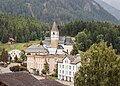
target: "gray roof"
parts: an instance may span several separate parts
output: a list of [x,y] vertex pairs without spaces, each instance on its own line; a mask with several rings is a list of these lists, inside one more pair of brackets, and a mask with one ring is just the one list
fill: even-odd
[[64,41],[64,44],[67,45],[73,45],[74,44],[71,38],[70,37],[66,37]]
[[42,82],[38,82],[40,81],[38,80],[31,75],[27,73],[23,72],[18,72],[14,73],[8,73],[0,74],[0,82],[6,85],[7,86],[45,86]]
[[[68,37],[63,36],[59,38],[59,46],[60,44],[69,45],[73,45],[74,44],[71,38],[72,37],[66,36]],[[45,45],[49,46],[51,43],[51,38],[50,37],[46,37],[44,41],[44,45]]]
[[68,58],[69,59],[71,64],[76,64],[80,62],[81,61],[80,56],[76,56],[78,55],[74,56],[68,55],[70,56],[67,56],[60,61],[58,61],[58,63],[62,63],[65,58]]
[[41,80],[40,81],[40,82],[46,84],[43,86],[65,86],[65,85],[60,83],[53,79],[43,79]]
[[58,28],[57,24],[56,23],[55,21],[53,24],[52,30],[50,31],[59,31]]
[[50,47],[51,42],[51,38],[50,37],[46,37],[44,41],[44,44],[48,46],[46,47]]
[[41,45],[33,45],[29,47],[24,51],[27,53],[40,53],[38,52],[43,53],[44,52],[45,53],[49,52],[46,50],[48,49],[46,49]]

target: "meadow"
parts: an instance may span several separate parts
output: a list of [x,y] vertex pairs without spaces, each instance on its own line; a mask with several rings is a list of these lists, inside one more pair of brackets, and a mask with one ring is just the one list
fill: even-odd
[[28,47],[33,44],[39,44],[39,40],[35,40],[37,41],[32,41],[24,43],[17,43],[11,44],[5,43],[7,44],[0,43],[0,53],[4,47],[6,51],[7,49],[8,53],[10,50],[16,49],[20,50],[24,50]]

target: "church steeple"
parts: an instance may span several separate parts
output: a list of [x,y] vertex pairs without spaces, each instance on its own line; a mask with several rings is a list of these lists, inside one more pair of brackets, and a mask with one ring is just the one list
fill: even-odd
[[53,26],[51,32],[51,48],[57,48],[59,39],[59,32],[58,27],[55,21],[53,24]]
[[55,21],[53,24],[52,30],[50,31],[58,31],[59,33],[58,27]]

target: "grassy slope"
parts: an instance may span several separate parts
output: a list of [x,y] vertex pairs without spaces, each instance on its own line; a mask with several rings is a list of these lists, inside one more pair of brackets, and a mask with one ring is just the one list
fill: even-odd
[[4,48],[8,51],[15,49],[24,50],[26,49],[28,45],[34,44],[38,44],[39,43],[38,39],[37,41],[32,41],[25,43],[17,43],[9,45],[10,44],[4,44],[0,43],[0,53],[3,48]]

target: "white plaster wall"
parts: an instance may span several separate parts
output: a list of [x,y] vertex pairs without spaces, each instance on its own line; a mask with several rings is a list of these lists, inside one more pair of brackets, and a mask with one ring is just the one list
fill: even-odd
[[[61,79],[61,76],[64,76],[65,79],[65,76],[70,77],[71,77],[71,81],[73,82],[74,80],[74,76],[79,67],[80,67],[81,63],[75,64],[70,64],[70,60],[66,57],[63,61],[63,63],[58,63],[58,79],[62,80]],[[65,63],[66,60],[68,60],[68,63]],[[64,69],[63,67],[64,64]],[[64,70],[64,74],[63,72]],[[71,73],[71,74],[70,75],[70,73]]]
[[64,46],[64,51],[66,51],[66,53],[68,49],[68,52],[69,55],[73,48],[73,45],[64,45],[63,48]]

